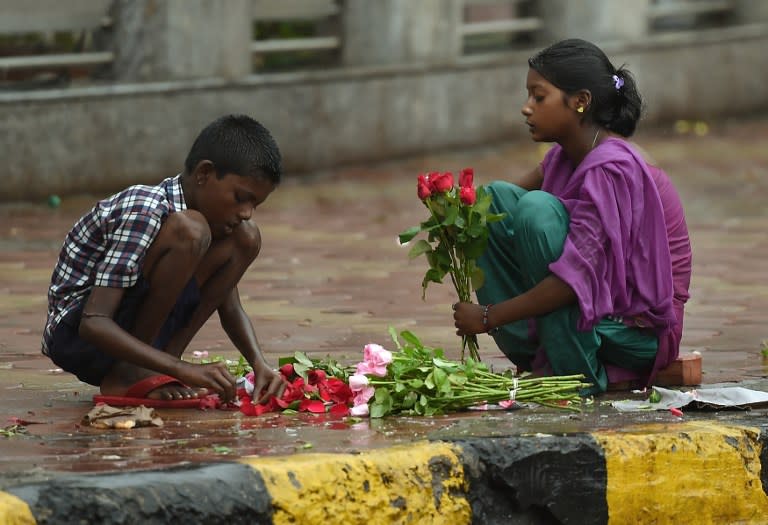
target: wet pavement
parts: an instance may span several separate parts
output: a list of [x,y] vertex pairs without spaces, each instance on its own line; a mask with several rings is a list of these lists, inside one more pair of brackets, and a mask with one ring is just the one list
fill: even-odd
[[[7,437],[0,434],[0,471],[16,472],[129,470],[231,459],[246,455],[283,455],[313,451],[354,452],[444,435],[489,436],[516,433],[576,432],[623,426],[629,421],[673,423],[678,419],[664,412],[620,416],[602,400],[630,393],[615,393],[598,400],[594,407],[579,415],[540,408],[501,412],[474,412],[430,418],[393,418],[361,421],[309,415],[248,417],[229,411],[158,410],[165,427],[123,431],[88,428],[79,423],[91,407],[95,389],[58,370],[40,352],[40,336],[45,318],[47,285],[60,245],[71,224],[101,196],[65,196],[59,209],[48,208],[45,203],[0,204],[0,429],[9,430],[15,417],[28,423]],[[415,174],[428,170],[454,170],[473,165],[479,183],[529,170],[543,153],[538,146],[522,141],[484,148],[433,154],[384,164],[353,166],[288,180],[257,212],[264,242],[263,251],[240,285],[243,307],[251,315],[265,353],[271,362],[297,351],[353,364],[361,358],[363,345],[372,341],[389,347],[388,327],[411,330],[430,346],[445,348],[450,357],[458,358],[458,338],[453,334],[450,305],[454,300],[449,285],[431,286],[422,302],[420,284],[426,264],[422,258],[410,261],[395,235],[426,217],[415,193]],[[704,384],[735,382],[768,390],[768,365],[761,355],[761,342],[768,337],[768,273],[765,269],[768,258],[768,117],[756,119],[710,123],[708,135],[679,134],[670,126],[641,132],[635,139],[669,172],[680,192],[687,211],[694,252],[694,273],[682,349],[703,354]],[[189,349],[235,358],[237,354],[214,319],[207,324]],[[480,336],[481,355],[498,369],[509,366],[487,337]],[[733,414],[687,413],[686,418],[729,418]],[[757,409],[737,417],[756,420],[766,415]]]

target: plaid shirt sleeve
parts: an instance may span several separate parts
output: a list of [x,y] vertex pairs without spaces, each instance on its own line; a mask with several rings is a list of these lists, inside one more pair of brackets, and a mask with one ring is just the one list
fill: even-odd
[[160,230],[162,223],[160,216],[144,211],[140,211],[111,218],[106,224],[106,231],[104,237],[106,248],[102,260],[96,265],[94,285],[104,287],[128,288],[136,284],[141,272],[141,264],[148,249]]

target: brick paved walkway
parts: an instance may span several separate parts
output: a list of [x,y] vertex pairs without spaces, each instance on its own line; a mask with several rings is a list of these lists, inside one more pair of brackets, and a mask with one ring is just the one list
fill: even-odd
[[[257,213],[265,241],[261,256],[245,276],[240,295],[271,361],[298,350],[354,362],[368,341],[388,345],[387,326],[414,331],[426,344],[447,348],[450,355],[457,356],[449,304],[454,300],[448,285],[431,287],[422,302],[420,284],[426,262],[420,259],[408,261],[406,249],[397,245],[396,233],[425,218],[415,194],[415,176],[419,171],[474,166],[479,183],[529,169],[541,155],[541,149],[526,142],[474,150],[444,153],[365,167],[356,166],[301,179],[290,177]],[[768,119],[714,123],[708,136],[676,135],[671,127],[643,132],[636,140],[666,168],[678,186],[687,210],[694,251],[694,275],[683,343],[686,350],[699,350],[703,356],[705,382],[739,381],[768,375],[760,351],[761,340],[768,338],[768,273],[765,269],[768,252]],[[64,197],[62,208],[53,211],[42,204],[7,204],[0,206],[0,393],[0,419],[28,414],[45,419],[46,424],[29,431],[60,436],[87,410],[93,389],[53,370],[53,365],[38,352],[46,307],[46,288],[59,247],[68,228],[94,201],[93,197]],[[215,322],[208,322],[191,349],[236,356]],[[480,349],[485,358],[501,365],[507,362],[483,335]]]

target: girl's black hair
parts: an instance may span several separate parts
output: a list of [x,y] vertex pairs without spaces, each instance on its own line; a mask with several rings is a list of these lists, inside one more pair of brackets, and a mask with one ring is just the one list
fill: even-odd
[[[616,69],[601,49],[589,42],[579,39],[567,39],[554,44],[541,51],[528,60],[529,67],[536,71],[548,81],[567,94],[572,95],[581,90],[589,90],[592,96],[592,101],[586,113],[596,124],[625,137],[630,137],[634,132],[643,108],[643,103],[632,74],[622,66]],[[623,85],[617,88],[617,82],[614,76],[618,77]]]
[[195,140],[185,161],[185,169],[189,175],[201,160],[208,160],[212,162],[219,177],[229,173],[245,176],[263,177],[276,185],[280,183],[282,171],[280,151],[269,131],[260,123],[245,115],[226,115],[217,119],[203,129]]

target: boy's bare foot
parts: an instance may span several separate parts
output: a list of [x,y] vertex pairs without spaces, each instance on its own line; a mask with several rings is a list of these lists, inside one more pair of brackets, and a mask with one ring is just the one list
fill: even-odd
[[[160,374],[124,363],[118,363],[103,380],[100,386],[101,394],[112,396],[124,396],[133,385],[140,381]],[[196,388],[184,386],[181,382],[160,385],[145,396],[150,399],[168,400],[191,399],[202,397],[210,393],[204,388]]]

